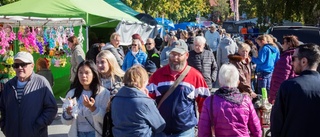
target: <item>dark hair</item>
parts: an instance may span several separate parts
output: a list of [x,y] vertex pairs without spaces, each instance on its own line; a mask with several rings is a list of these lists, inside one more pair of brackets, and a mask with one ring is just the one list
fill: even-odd
[[306,44],[305,44],[298,46],[298,57],[299,59],[306,58],[308,61],[308,66],[311,67],[318,66],[318,65],[320,62],[320,49],[319,45],[312,43],[308,43]]
[[291,46],[293,47],[288,47],[291,48],[295,48],[299,46],[299,41],[297,36],[293,35],[287,35],[289,36],[285,36],[284,35],[283,40],[285,40],[293,45]]
[[93,79],[89,86],[92,93],[91,97],[94,98],[99,92],[101,83],[100,78],[97,67],[93,61],[91,60],[86,60],[82,62],[78,65],[76,76],[74,82],[74,86],[75,90],[74,94],[72,98],[76,97],[78,100],[81,95],[83,90],[83,87],[79,80],[78,74],[79,72],[79,68],[84,66],[88,66],[91,70],[93,74]]
[[72,36],[67,39],[67,40],[73,44],[74,45],[78,45],[79,44],[78,39],[76,36]]

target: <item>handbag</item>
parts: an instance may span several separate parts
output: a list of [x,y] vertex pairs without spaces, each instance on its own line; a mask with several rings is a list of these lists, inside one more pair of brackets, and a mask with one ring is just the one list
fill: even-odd
[[114,96],[112,96],[109,102],[108,102],[106,114],[105,114],[103,122],[103,128],[102,137],[113,137],[112,128],[114,126],[112,122],[111,111],[111,107],[112,101],[114,98]]
[[190,66],[187,66],[186,69],[185,69],[174,83],[164,95],[159,102],[157,106],[158,108],[158,110],[166,98],[172,93],[173,93],[174,90],[178,85],[185,77],[191,68]]
[[210,98],[210,102],[209,117],[210,121],[211,131],[212,137],[215,137],[214,125],[213,118],[213,106],[214,96],[213,94]]

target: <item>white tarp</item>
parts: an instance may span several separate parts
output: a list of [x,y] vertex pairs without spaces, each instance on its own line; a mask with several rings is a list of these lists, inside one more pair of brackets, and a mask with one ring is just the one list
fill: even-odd
[[145,45],[145,43],[148,38],[153,38],[155,37],[157,33],[157,29],[156,26],[152,26],[144,23],[132,23],[124,21],[121,21],[116,28],[116,32],[121,35],[121,40],[120,45],[130,45],[132,42],[132,35],[135,34],[139,34],[144,42]]
[[14,27],[25,26],[44,26],[48,27],[61,26],[80,26],[86,24],[84,20],[81,18],[47,18],[33,17],[15,16],[0,16],[0,22],[2,23],[9,24]]

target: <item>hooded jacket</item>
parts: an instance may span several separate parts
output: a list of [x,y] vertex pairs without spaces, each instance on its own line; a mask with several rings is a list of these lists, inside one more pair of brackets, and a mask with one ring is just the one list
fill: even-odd
[[115,96],[111,104],[111,116],[113,121],[114,127],[112,128],[113,134],[116,137],[152,137],[155,133],[159,133],[163,131],[166,125],[164,120],[160,114],[156,106],[155,101],[139,90],[137,88],[124,86],[119,91]]
[[246,92],[250,94],[252,92],[251,83],[251,66],[250,62],[251,62],[249,58],[245,61],[242,61],[243,59],[240,55],[236,53],[237,54],[232,54],[228,55],[229,61],[232,64],[238,69],[239,73],[239,78],[240,84],[239,82],[238,88],[242,94],[243,93]]
[[101,48],[101,50],[109,50],[115,57],[120,67],[121,66],[123,65],[123,57],[112,44],[108,43],[106,45]]
[[296,76],[296,75],[291,64],[292,62],[292,56],[294,52],[294,51],[292,48],[291,50],[287,50],[283,52],[280,56],[280,58],[277,62],[274,69],[271,80],[270,88],[269,97],[268,99],[271,104],[272,102],[272,101],[276,99],[276,94],[279,89],[282,82],[290,78],[292,78]]
[[[262,133],[259,119],[256,113],[250,98],[248,95],[244,95],[243,101],[240,105],[226,100],[216,95],[214,95],[207,98],[204,102],[199,120],[198,129],[199,129],[198,134],[199,137],[211,137],[211,132],[210,113],[212,113],[213,122],[214,126],[215,134],[216,137],[251,137],[250,134],[254,137],[261,137]],[[210,101],[214,101],[212,102],[212,106],[210,106]],[[211,100],[211,98],[215,98],[213,99]]]
[[4,89],[1,94],[0,108],[1,112],[1,119],[0,121],[1,129],[5,136],[12,137],[48,137],[48,125],[50,125],[54,119],[58,109],[55,99],[53,95],[51,87],[47,80],[44,77],[34,73],[31,73],[30,79],[27,83],[24,88],[24,94],[19,104],[16,94],[17,95],[16,91],[18,78],[16,77],[8,81],[5,85]]
[[273,72],[274,67],[279,58],[280,54],[278,48],[269,44],[267,44],[260,48],[258,55],[258,57],[252,57],[252,62],[256,64],[256,72],[269,72],[269,73]]
[[129,50],[124,59],[124,64],[123,62],[122,68],[125,72],[126,71],[134,65],[136,64],[140,64],[144,67],[145,64],[147,59],[147,54],[141,50],[139,50],[137,54],[135,56],[133,55],[131,50]]
[[233,54],[237,52],[238,51],[238,47],[236,43],[230,38],[228,37],[224,37],[221,41],[218,48],[217,53],[217,65],[219,69],[223,64],[228,63],[229,60],[228,57],[229,54]]

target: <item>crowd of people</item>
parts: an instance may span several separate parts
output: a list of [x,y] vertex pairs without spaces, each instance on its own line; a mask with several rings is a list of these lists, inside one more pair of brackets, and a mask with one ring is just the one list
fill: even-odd
[[[108,136],[123,137],[127,136],[134,137],[191,137],[195,136],[204,137],[225,137],[229,136],[258,137],[262,136],[261,122],[254,106],[253,99],[262,94],[262,89],[266,89],[269,95],[268,100],[273,106],[271,117],[271,136],[317,136],[317,125],[320,120],[320,112],[316,107],[320,105],[320,74],[316,70],[320,62],[320,46],[315,44],[301,44],[295,35],[284,36],[282,45],[277,44],[271,35],[260,35],[253,41],[247,40],[243,42],[235,41],[221,28],[217,28],[213,25],[204,32],[194,31],[189,31],[168,32],[163,39],[159,36],[143,41],[139,34],[132,35],[132,43],[126,52],[120,44],[121,36],[116,33],[111,34],[109,43],[97,43],[85,54],[75,36],[68,39],[72,53],[70,78],[71,86],[65,97],[69,100],[68,107],[64,108],[61,118],[62,124],[71,125],[68,135],[70,137],[95,137]],[[17,75],[5,84],[4,89],[1,93],[0,104],[1,117],[0,122],[1,129],[6,136],[23,136],[27,137],[42,136],[48,136],[47,126],[51,124],[57,113],[57,105],[52,92],[53,81],[52,74],[47,73],[49,67],[45,60],[39,59],[36,64],[38,73],[33,73],[34,63],[32,55],[26,52],[19,52],[15,55],[13,67]]]

